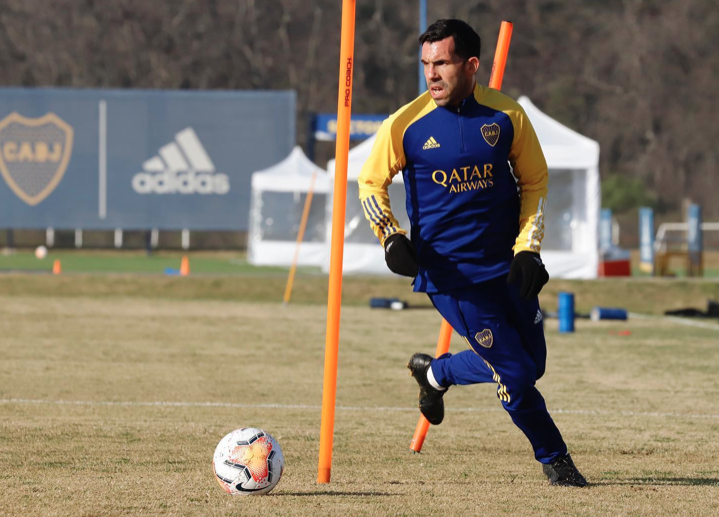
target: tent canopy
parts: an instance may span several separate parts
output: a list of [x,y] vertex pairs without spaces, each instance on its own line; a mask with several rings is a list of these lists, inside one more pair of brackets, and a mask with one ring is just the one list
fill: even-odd
[[295,252],[300,220],[309,191],[312,185],[313,197],[306,229],[298,260],[298,264],[321,266],[324,262],[326,253],[325,236],[325,196],[329,189],[330,183],[326,173],[307,158],[298,145],[287,157],[279,163],[266,169],[253,173],[251,181],[252,188],[250,208],[250,229],[248,237],[248,262],[257,265],[267,265],[288,266],[292,264]]
[[537,134],[548,165],[549,169],[587,169],[593,167],[598,167],[599,159],[599,144],[561,124],[538,109],[525,95],[518,99],[518,103],[524,108]]
[[545,236],[542,246],[542,257],[551,276],[559,278],[596,278],[598,265],[598,232],[600,205],[599,144],[563,125],[538,109],[527,97],[523,96],[517,100],[524,109],[534,128],[548,164],[549,176],[547,203],[545,215]]
[[252,174],[251,183],[253,189],[263,190],[292,192],[299,191],[307,191],[313,174],[317,173],[314,189],[315,192],[326,193],[329,187],[330,183],[325,172],[306,157],[300,146],[295,146],[291,153],[282,161],[272,166]]

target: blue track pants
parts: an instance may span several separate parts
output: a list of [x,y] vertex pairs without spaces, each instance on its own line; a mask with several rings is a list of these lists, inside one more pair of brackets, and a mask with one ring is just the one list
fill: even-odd
[[534,385],[545,371],[546,347],[538,300],[526,301],[518,295],[518,286],[507,284],[505,276],[483,283],[443,293],[432,293],[428,295],[439,312],[467,342],[471,349],[454,354],[446,354],[432,361],[432,371],[437,382],[442,386],[460,385],[495,382],[498,386],[497,395],[513,421],[529,439],[538,462],[549,463],[568,452],[558,429],[547,411],[544,399]]

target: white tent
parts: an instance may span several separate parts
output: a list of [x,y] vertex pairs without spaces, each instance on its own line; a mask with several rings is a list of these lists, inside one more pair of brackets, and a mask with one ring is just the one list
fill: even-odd
[[[359,199],[359,192],[357,180],[363,165],[370,153],[377,136],[373,135],[350,151],[348,157],[348,178],[345,231],[345,244],[343,256],[343,273],[391,274],[386,267],[384,259],[384,252],[364,215]],[[388,190],[394,215],[398,218],[400,227],[409,231],[410,225],[405,206],[405,190],[401,174],[397,174]],[[326,234],[328,255],[324,267],[325,272],[329,270],[329,254],[331,239],[331,230],[333,203],[333,193],[331,187],[327,199],[326,211],[327,229]],[[331,160],[327,163],[330,182],[334,180],[335,166],[335,160]]]
[[598,232],[600,205],[599,148],[598,143],[568,128],[542,112],[526,97],[521,97],[517,100],[527,114],[537,134],[548,164],[549,174],[549,187],[545,216],[545,234],[542,246],[542,258],[551,276],[557,278],[596,278],[598,267]]
[[306,198],[315,174],[313,197],[305,233],[297,264],[319,266],[324,264],[326,255],[325,232],[325,200],[330,183],[326,173],[310,161],[298,145],[283,161],[271,167],[252,174],[248,243],[248,261],[255,265],[268,265],[287,266],[291,265],[294,257],[299,226]]
[[[517,100],[525,110],[540,140],[549,167],[549,191],[545,216],[545,233],[542,249],[542,257],[551,276],[555,278],[596,278],[598,263],[597,236],[600,205],[599,165],[599,144],[564,126],[536,108],[526,96]],[[344,272],[349,273],[370,273],[391,274],[386,268],[383,251],[364,217],[358,198],[357,178],[374,142],[374,136],[350,151],[348,169],[348,194],[344,259]],[[409,230],[409,223],[405,207],[405,195],[402,175],[398,173],[389,189],[393,212],[398,218],[402,228]],[[331,229],[332,195],[331,190],[327,198],[327,249],[329,249]],[[328,163],[329,178],[334,178],[334,160]]]

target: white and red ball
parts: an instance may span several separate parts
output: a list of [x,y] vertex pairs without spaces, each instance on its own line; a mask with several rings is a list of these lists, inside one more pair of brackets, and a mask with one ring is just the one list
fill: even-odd
[[257,428],[242,428],[229,433],[220,441],[215,450],[213,460],[213,468],[216,479],[222,488],[227,492],[233,495],[260,495],[269,493],[278,483],[283,473],[284,467],[284,456],[278,442],[269,433]]
[[42,245],[41,245],[36,248],[35,253],[36,258],[40,260],[44,259],[47,255],[48,252],[46,247]]

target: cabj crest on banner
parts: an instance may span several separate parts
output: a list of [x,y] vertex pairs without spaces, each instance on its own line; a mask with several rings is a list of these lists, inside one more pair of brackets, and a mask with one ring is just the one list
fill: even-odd
[[73,128],[53,113],[48,113],[42,117],[33,119],[24,117],[15,111],[0,121],[0,171],[7,184],[18,197],[31,206],[37,205],[51,194],[63,177],[71,158],[73,143]]

